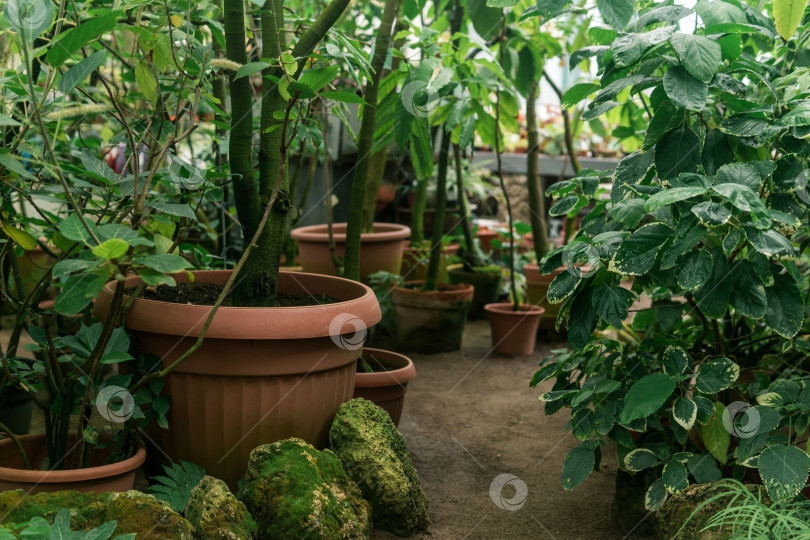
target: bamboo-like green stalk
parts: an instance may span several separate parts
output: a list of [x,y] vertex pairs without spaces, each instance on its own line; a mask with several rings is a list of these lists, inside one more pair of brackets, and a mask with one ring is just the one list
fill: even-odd
[[476,248],[475,246],[470,223],[469,208],[463,181],[463,169],[461,159],[461,151],[458,145],[454,143],[453,147],[459,208],[461,214],[460,221],[465,243],[464,257],[467,263],[473,268],[481,266]]
[[424,241],[424,216],[427,203],[427,196],[428,178],[417,180],[416,194],[412,211],[411,222],[411,243],[418,245]]
[[527,179],[530,213],[530,220],[532,231],[534,251],[538,262],[549,252],[548,234],[546,225],[545,196],[542,186],[542,180],[539,173],[539,134],[537,126],[536,103],[538,98],[539,80],[534,80],[527,100],[526,113],[528,148],[527,159]]
[[446,204],[447,172],[449,160],[450,133],[445,130],[441,130],[442,136],[439,153],[436,192],[436,202],[431,243],[430,259],[423,291],[437,291],[438,280],[442,253],[442,241],[444,234],[444,225],[446,210]]
[[346,237],[346,248],[344,260],[345,277],[358,281],[360,280],[360,247],[363,224],[363,209],[372,150],[375,127],[379,85],[392,36],[392,32],[397,12],[398,0],[386,0],[380,25],[375,40],[374,52],[371,62],[371,76],[365,85],[364,96],[363,115],[358,140],[357,159],[352,184],[348,213]]

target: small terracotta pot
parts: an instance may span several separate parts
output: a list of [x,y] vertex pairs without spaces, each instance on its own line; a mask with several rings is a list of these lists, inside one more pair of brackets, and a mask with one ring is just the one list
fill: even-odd
[[485,306],[489,319],[491,331],[491,340],[493,348],[499,353],[520,356],[530,356],[534,354],[538,326],[544,309],[538,306],[521,304],[518,311],[513,311],[512,303],[493,303]]
[[465,284],[450,285],[439,283],[436,291],[420,291],[423,281],[404,282],[405,287],[394,287],[391,292],[391,300],[394,306],[394,316],[397,351],[409,352],[436,353],[460,350],[468,311],[474,292],[473,286]]
[[405,356],[393,352],[370,348],[363,348],[363,356],[371,367],[375,369],[381,366],[388,370],[374,373],[357,373],[355,380],[354,398],[363,398],[373,402],[388,412],[394,424],[398,425],[402,414],[407,384],[416,376],[416,370],[412,360]]
[[[297,295],[327,295],[340,301],[331,304],[277,308],[222,307],[217,311],[201,347],[165,379],[165,390],[172,400],[167,416],[169,429],[155,430],[158,444],[171,459],[192,461],[202,466],[212,475],[225,480],[234,490],[245,472],[250,452],[259,445],[296,436],[322,448],[327,444],[329,427],[340,405],[352,397],[358,352],[362,344],[357,332],[375,325],[382,317],[374,292],[364,284],[341,278],[314,274],[279,272],[279,292]],[[162,357],[162,366],[167,367],[195,342],[212,306],[176,304],[138,298],[127,315],[127,328],[139,342],[140,351]],[[223,285],[231,274],[230,270],[194,271],[195,282]],[[114,283],[108,283],[96,304],[96,314],[106,314],[112,299]],[[189,282],[184,273],[172,275],[178,283]],[[139,284],[139,278],[127,278],[126,287]]]
[[498,238],[499,234],[498,232],[487,229],[479,229],[477,232],[477,236],[480,242],[480,247],[484,253],[492,253],[493,249],[492,240]]
[[540,319],[539,327],[544,330],[554,330],[556,320],[561,304],[550,304],[547,299],[548,289],[554,278],[565,270],[562,266],[550,274],[544,275],[539,274],[539,265],[535,264],[525,264],[523,267],[523,272],[526,279],[527,289],[526,294],[528,304],[542,307],[545,310]]
[[[410,229],[403,225],[387,223],[374,223],[374,233],[362,233],[361,238],[360,275],[364,280],[368,275],[381,271],[399,273],[406,239],[410,236]],[[338,275],[329,249],[328,225],[313,225],[298,228],[291,231],[291,237],[298,241],[299,261],[305,272],[328,275]],[[335,256],[341,258],[345,255],[347,223],[338,223],[333,225],[333,235],[335,243]]]
[[[399,273],[407,280],[425,280],[427,276],[427,271],[429,266],[430,252],[430,246],[421,247],[409,247],[405,248]],[[442,255],[438,277],[438,281],[443,282],[448,282],[447,266],[448,258],[453,255],[457,254],[460,247],[458,243],[444,245],[442,248]]]
[[463,264],[448,266],[449,283],[454,284],[465,283],[474,286],[474,294],[468,317],[471,320],[479,320],[487,317],[487,313],[485,309],[485,305],[496,302],[499,299],[502,276],[500,268],[490,270],[489,267],[475,268],[472,272],[464,270]]
[[381,184],[378,190],[375,208],[376,213],[381,211],[392,202],[393,202],[396,196],[396,187],[389,184]]
[[[104,464],[110,449],[102,450],[92,449],[90,455],[91,467],[79,469],[43,471],[39,469],[47,457],[47,447],[45,434],[22,435],[19,439],[29,459],[32,470],[26,470],[17,448],[9,438],[0,440],[0,482],[0,492],[9,490],[22,489],[28,494],[69,490],[100,493],[107,492],[123,492],[133,489],[135,477],[135,470],[145,462],[146,450],[141,447],[134,456],[116,463]],[[68,440],[68,448],[75,446]],[[67,459],[71,459],[73,454],[69,453]]]

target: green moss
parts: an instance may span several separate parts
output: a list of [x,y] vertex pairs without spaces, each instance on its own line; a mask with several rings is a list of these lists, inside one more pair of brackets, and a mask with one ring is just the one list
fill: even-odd
[[185,511],[185,516],[195,529],[195,538],[202,540],[234,540],[249,539],[253,537],[257,528],[256,524],[243,503],[237,500],[223,481],[206,475],[193,490]]
[[347,476],[338,458],[330,451],[319,451],[301,439],[288,439],[256,448],[252,451],[243,487],[238,496],[257,521],[259,537],[277,539],[320,538],[336,539],[369,538],[371,531],[370,508],[357,487]]
[[453,307],[436,313],[434,318],[427,324],[405,328],[397,320],[395,347],[398,352],[436,353],[456,351],[461,348],[464,328],[466,323],[470,301],[456,303]]
[[405,442],[387,412],[369,401],[359,398],[342,404],[330,429],[330,444],[342,462],[349,477],[356,481],[365,497],[371,504],[375,527],[403,536],[408,536],[420,530],[425,530],[428,524],[427,513],[428,500],[422,489]]
[[11,523],[22,523],[38,516],[51,522],[62,507],[71,510],[71,529],[88,531],[114,519],[117,523],[115,534],[136,533],[138,540],[163,539],[191,539],[193,535],[193,527],[188,522],[171,509],[167,503],[157,500],[153,496],[135,491],[120,493],[82,493],[75,491],[64,491],[26,496],[21,490],[0,493],[0,524]]

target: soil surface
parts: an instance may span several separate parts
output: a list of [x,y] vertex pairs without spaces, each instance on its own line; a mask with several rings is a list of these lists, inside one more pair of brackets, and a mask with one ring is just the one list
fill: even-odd
[[[149,287],[142,292],[140,297],[146,299],[174,303],[197,305],[214,305],[223,287],[212,283],[181,283],[174,287],[167,286]],[[336,303],[338,300],[326,295],[307,296],[290,295],[278,293],[274,307],[295,307]],[[230,296],[223,301],[223,306],[232,306]],[[135,289],[128,289],[125,293],[129,294]]]
[[[617,464],[614,446],[604,447],[601,469],[573,491],[565,491],[560,483],[564,456],[579,443],[569,432],[561,430],[571,417],[564,410],[546,418],[538,396],[552,387],[549,382],[533,390],[528,384],[547,350],[564,346],[562,342],[540,341],[534,357],[520,358],[490,353],[489,325],[486,321],[467,322],[462,351],[433,355],[411,354],[418,376],[408,385],[403,416],[399,428],[406,440],[424,489],[430,500],[429,516],[431,522],[428,532],[414,537],[422,539],[598,539],[602,540],[624,538],[625,534],[611,517],[610,508],[614,493]],[[499,509],[490,496],[491,483],[501,474],[512,474],[519,480],[503,487],[502,496],[506,501],[515,498],[518,481],[526,485],[525,505],[516,510]],[[374,540],[392,540],[397,536],[375,530]]]

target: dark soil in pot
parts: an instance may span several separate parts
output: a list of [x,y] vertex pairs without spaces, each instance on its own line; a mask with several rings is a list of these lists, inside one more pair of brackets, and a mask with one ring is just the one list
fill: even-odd
[[[146,288],[139,298],[163,302],[209,306],[214,305],[223,287],[212,283],[181,283],[174,287],[162,286]],[[278,293],[274,307],[294,307],[330,304],[340,301],[325,294],[309,295],[291,295]],[[232,306],[230,295],[223,302],[222,306]],[[134,289],[128,289],[127,293],[131,293]]]

